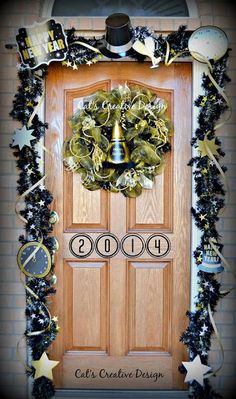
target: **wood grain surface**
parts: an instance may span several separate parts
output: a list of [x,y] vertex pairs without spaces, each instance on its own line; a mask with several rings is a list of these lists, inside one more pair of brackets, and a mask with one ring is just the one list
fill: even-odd
[[[52,313],[58,316],[61,330],[51,349],[50,357],[61,362],[54,372],[54,380],[57,387],[72,388],[184,389],[183,377],[177,370],[182,360],[186,360],[186,351],[179,339],[187,324],[186,311],[189,307],[190,233],[190,210],[191,180],[190,169],[187,165],[190,158],[191,116],[191,63],[173,63],[170,67],[161,66],[156,70],[152,70],[149,63],[125,62],[103,62],[90,66],[80,66],[77,72],[56,63],[49,66],[46,84],[46,119],[49,124],[46,141],[46,146],[53,155],[46,158],[47,186],[54,196],[52,208],[58,212],[60,219],[53,231],[61,246],[55,257],[55,272],[57,276],[57,292],[51,307]],[[90,192],[83,187],[78,176],[66,172],[63,167],[62,156],[63,141],[71,132],[67,122],[82,98],[101,88],[108,90],[124,82],[146,86],[168,101],[168,114],[173,123],[172,150],[166,157],[166,167],[164,173],[157,177],[153,190],[145,190],[138,199],[127,199],[121,194],[109,193],[105,190]],[[87,259],[77,259],[69,250],[70,239],[76,234],[87,233],[95,242],[99,235],[105,232],[115,234],[120,241],[128,233],[138,234],[146,241],[154,233],[164,233],[170,239],[171,249],[167,256],[161,259],[155,258],[145,251],[141,256],[130,260],[120,251],[110,259],[103,258],[93,251]],[[136,369],[142,370],[143,376],[136,377]],[[115,374],[121,369],[124,373],[123,378]],[[155,372],[161,375],[152,377]]]

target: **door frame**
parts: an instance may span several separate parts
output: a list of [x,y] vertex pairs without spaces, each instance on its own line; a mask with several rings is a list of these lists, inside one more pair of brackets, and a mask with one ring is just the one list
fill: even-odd
[[[102,398],[121,398],[126,399],[134,397],[141,399],[151,398],[160,399],[181,399],[188,398],[189,390],[146,390],[110,390],[60,389],[56,389],[55,397],[63,399],[68,398],[87,398],[91,399]],[[198,121],[197,119],[199,111],[197,107],[194,107],[194,100],[203,93],[202,82],[202,75],[207,72],[207,65],[199,62],[189,57],[183,58],[179,57],[175,62],[188,62],[192,63],[192,110],[191,114],[192,124],[192,132],[191,137],[193,137],[198,126]],[[189,307],[191,311],[195,311],[195,298],[198,292],[197,271],[194,259],[192,255],[193,251],[200,243],[201,233],[195,224],[193,217],[191,217],[191,241],[190,249],[191,253],[190,260],[190,302]],[[191,204],[192,208],[196,206],[197,197],[194,186],[193,170],[191,176],[191,197],[192,199]],[[42,101],[38,112],[41,121],[45,121],[45,115],[46,111],[45,106],[45,101]],[[33,399],[32,393],[33,379],[29,377],[28,382],[28,398]],[[137,62],[127,56],[127,59],[122,59],[122,62],[130,61]],[[27,352],[27,359],[30,363],[31,357],[28,349]],[[192,146],[192,156],[196,155],[196,149]],[[102,62],[110,61],[114,62],[116,61],[108,59],[105,61],[99,61]],[[40,146],[39,145],[39,154],[40,152]],[[44,164],[41,168],[44,169]],[[41,154],[43,160],[43,154]]]

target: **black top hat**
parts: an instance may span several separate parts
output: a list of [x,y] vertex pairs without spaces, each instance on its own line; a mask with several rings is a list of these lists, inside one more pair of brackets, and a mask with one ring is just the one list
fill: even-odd
[[109,58],[121,58],[129,55],[133,53],[132,44],[133,46],[132,32],[130,19],[128,15],[121,13],[116,13],[109,16],[105,21],[106,25],[106,33],[105,38],[98,43],[98,48],[102,54]]

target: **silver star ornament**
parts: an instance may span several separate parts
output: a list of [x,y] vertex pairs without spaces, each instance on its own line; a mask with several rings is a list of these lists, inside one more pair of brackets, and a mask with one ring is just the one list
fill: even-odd
[[197,381],[202,387],[204,384],[203,382],[204,376],[211,368],[201,363],[201,360],[199,355],[197,355],[194,359],[193,361],[187,362],[182,362],[182,363],[187,371],[187,373],[184,382],[188,382],[193,380]]
[[16,129],[14,132],[13,139],[12,138],[13,142],[12,144],[15,148],[15,146],[18,146],[21,151],[24,146],[32,147],[31,146],[31,141],[37,139],[31,134],[35,131],[32,129],[27,129],[26,126],[24,126],[20,129]]

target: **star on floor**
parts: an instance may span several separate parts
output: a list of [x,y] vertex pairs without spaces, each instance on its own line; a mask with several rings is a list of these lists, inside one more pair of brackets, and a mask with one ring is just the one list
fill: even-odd
[[194,380],[198,382],[201,386],[203,386],[203,382],[204,376],[211,368],[201,363],[201,360],[199,355],[197,355],[194,359],[193,361],[187,362],[182,362],[183,365],[187,371],[187,373],[184,382],[188,382]]

